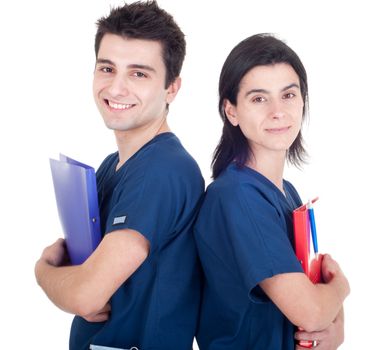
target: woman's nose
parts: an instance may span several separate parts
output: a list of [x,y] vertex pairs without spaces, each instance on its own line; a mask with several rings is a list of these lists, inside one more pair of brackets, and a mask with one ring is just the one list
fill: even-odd
[[284,117],[285,115],[284,109],[282,105],[283,104],[279,102],[281,101],[272,101],[270,105],[270,110],[269,114],[272,119],[280,119]]

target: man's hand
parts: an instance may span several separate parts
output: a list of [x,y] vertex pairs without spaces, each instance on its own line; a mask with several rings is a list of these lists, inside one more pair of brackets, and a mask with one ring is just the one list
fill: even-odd
[[96,313],[86,316],[83,318],[89,322],[103,322],[108,320],[110,315],[111,308],[109,303],[107,303],[103,308]]
[[69,261],[69,257],[67,251],[65,243],[65,239],[59,238],[56,242],[49,246],[44,249],[42,255],[41,254],[41,259],[48,263],[50,265],[55,266],[59,266],[68,265]]

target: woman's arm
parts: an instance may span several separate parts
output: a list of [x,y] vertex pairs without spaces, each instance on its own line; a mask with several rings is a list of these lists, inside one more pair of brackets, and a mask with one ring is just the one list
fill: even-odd
[[[295,338],[299,341],[317,341],[317,350],[336,350],[344,341],[344,313],[342,308],[336,318],[327,328],[321,331],[317,332],[313,332],[309,333],[305,331],[299,331],[295,333]],[[296,345],[296,350],[309,349],[306,347],[301,347],[300,345]]]
[[344,300],[350,292],[349,283],[337,263],[329,255],[325,255],[322,264],[322,271],[323,275],[328,276],[328,282],[324,284],[314,284],[302,273],[287,273],[276,275],[261,282],[260,286],[269,297],[293,324],[309,332],[319,331],[327,328],[336,318],[338,313],[341,309]]

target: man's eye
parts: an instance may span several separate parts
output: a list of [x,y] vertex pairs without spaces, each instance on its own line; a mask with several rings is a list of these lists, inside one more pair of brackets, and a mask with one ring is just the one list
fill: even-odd
[[105,73],[111,73],[113,71],[112,68],[108,67],[101,67],[100,70]]
[[254,102],[258,103],[266,101],[266,100],[265,98],[261,96],[256,96],[258,97],[254,97],[252,100],[252,102]]
[[138,71],[139,72],[134,72],[133,76],[134,74],[134,76],[139,78],[143,78],[147,77],[146,74],[143,73]]

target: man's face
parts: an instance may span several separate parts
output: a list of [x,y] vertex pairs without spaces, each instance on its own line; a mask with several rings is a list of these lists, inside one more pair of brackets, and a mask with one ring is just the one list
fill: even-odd
[[122,131],[146,129],[158,123],[166,115],[166,104],[171,102],[176,93],[172,93],[172,84],[166,89],[165,84],[166,69],[162,57],[162,47],[159,42],[139,39],[126,39],[114,34],[106,34],[101,41],[94,74],[93,89],[94,99],[107,127],[116,131]]

